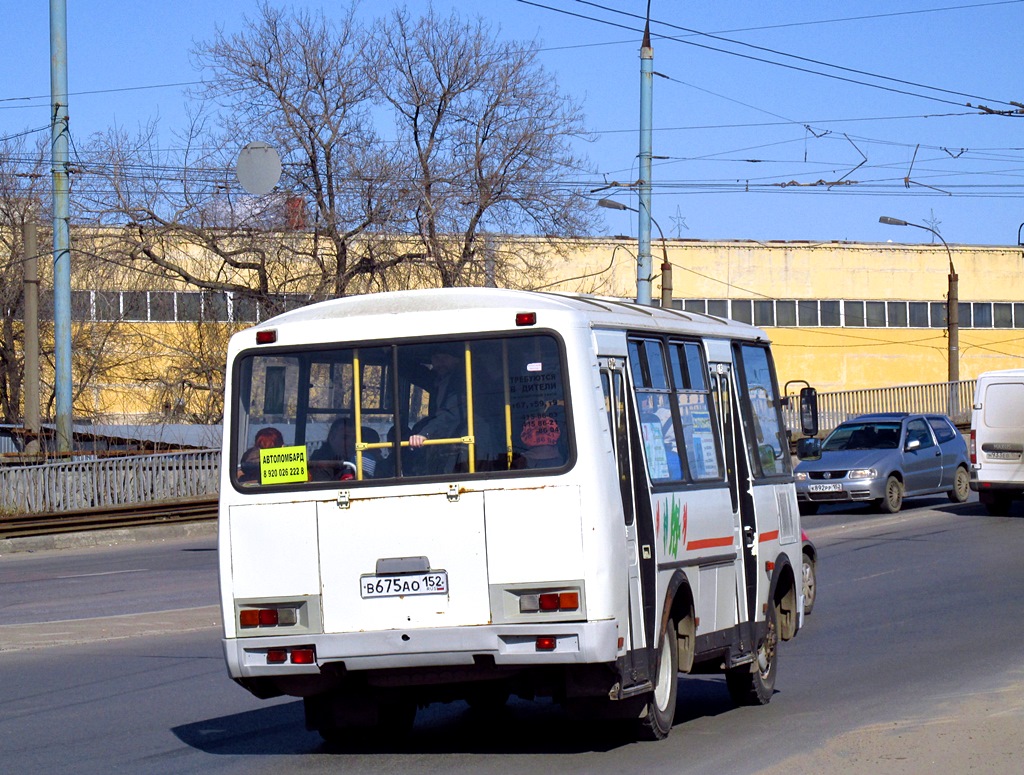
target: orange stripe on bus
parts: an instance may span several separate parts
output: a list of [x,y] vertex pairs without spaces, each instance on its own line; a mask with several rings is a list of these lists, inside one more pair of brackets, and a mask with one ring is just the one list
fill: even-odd
[[779,530],[775,530],[762,533],[759,538],[759,542],[764,542],[776,540],[779,538]]
[[721,547],[733,546],[734,540],[732,536],[726,537],[702,539],[689,542],[686,546],[687,550],[692,550]]

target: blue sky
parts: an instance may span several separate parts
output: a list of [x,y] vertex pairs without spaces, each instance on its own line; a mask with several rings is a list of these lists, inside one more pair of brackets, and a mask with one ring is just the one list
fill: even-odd
[[[653,0],[651,9],[655,72],[654,95],[654,156],[654,216],[667,236],[701,239],[930,242],[928,232],[880,225],[877,217],[887,215],[936,228],[949,243],[1014,245],[1024,216],[1024,116],[984,115],[966,103],[999,111],[1024,102],[1024,70],[1020,48],[1024,0],[893,0],[694,3]],[[70,123],[73,136],[82,140],[115,124],[131,130],[158,117],[162,133],[184,124],[184,84],[202,78],[189,59],[193,42],[211,38],[217,25],[233,32],[256,7],[255,0],[194,1],[144,4],[125,0],[68,0]],[[484,16],[508,39],[536,39],[543,47],[541,59],[562,90],[581,100],[594,139],[580,146],[598,172],[575,181],[588,190],[615,182],[626,186],[637,179],[640,20],[647,0],[486,0],[435,0],[434,8]],[[6,3],[0,58],[0,137],[45,128],[49,117],[49,29],[48,2]],[[636,235],[635,214],[603,211],[607,233]],[[592,197],[611,196],[635,207],[631,191],[612,187]],[[367,19],[397,4],[378,0],[360,6]],[[295,1],[288,7],[320,8],[337,15],[339,3]],[[426,2],[407,2],[413,13],[427,8]]]

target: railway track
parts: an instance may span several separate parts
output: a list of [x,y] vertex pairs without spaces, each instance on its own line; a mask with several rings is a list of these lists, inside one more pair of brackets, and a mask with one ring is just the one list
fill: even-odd
[[218,501],[215,497],[155,503],[138,504],[101,510],[75,511],[42,514],[0,515],[0,539],[83,531],[215,519],[217,515]]

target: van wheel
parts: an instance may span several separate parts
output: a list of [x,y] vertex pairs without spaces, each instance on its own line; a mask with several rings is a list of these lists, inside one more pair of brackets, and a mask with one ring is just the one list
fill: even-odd
[[727,669],[725,673],[727,688],[735,704],[739,706],[750,705],[764,705],[769,702],[774,691],[777,671],[777,658],[778,636],[776,621],[775,606],[770,604],[766,632],[759,645],[753,663]]
[[663,740],[670,732],[674,719],[676,705],[678,678],[678,657],[676,624],[670,618],[663,638],[653,690],[647,699],[640,718],[640,736],[649,740]]
[[900,510],[902,505],[904,493],[903,483],[894,475],[890,475],[887,480],[884,491],[884,495],[880,500],[876,501],[878,510],[892,514],[897,514]]
[[953,488],[948,494],[949,500],[954,503],[963,503],[968,500],[970,492],[970,479],[967,469],[963,466],[958,466],[955,476]]

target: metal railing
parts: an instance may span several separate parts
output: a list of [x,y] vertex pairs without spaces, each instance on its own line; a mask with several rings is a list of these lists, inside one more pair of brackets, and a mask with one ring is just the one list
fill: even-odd
[[35,514],[92,509],[100,510],[123,505],[151,503],[218,495],[221,458],[221,450],[203,450],[15,467],[0,467],[0,511],[6,513]]
[[[847,419],[865,414],[883,412],[936,413],[946,414],[961,428],[969,426],[975,384],[975,380],[965,380],[957,382],[947,382],[821,393],[817,397],[819,416],[819,435],[824,435]],[[794,396],[786,410],[786,427],[795,434],[799,434],[798,399]]]

